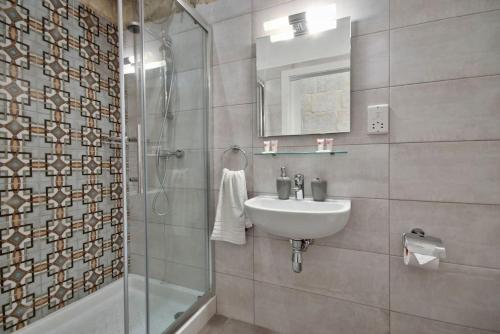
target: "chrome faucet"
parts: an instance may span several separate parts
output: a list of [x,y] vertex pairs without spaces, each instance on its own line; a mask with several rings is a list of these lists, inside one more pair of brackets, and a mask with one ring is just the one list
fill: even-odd
[[294,185],[293,191],[295,192],[295,196],[296,200],[303,200],[304,198],[304,175],[302,174],[296,174],[294,177]]

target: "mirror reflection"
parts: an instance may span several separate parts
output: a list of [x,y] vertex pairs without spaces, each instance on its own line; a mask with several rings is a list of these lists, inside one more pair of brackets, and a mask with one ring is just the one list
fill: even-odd
[[316,134],[350,132],[350,18],[335,19],[335,11],[330,8],[321,8],[314,12],[305,12],[265,22],[263,27],[270,35],[256,39],[256,48],[259,136],[272,136]]

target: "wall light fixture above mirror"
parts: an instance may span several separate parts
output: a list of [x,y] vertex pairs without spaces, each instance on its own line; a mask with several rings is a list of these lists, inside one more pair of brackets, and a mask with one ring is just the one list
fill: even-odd
[[335,6],[332,5],[299,13],[265,22],[264,29],[270,35],[256,39],[259,136],[278,136],[350,132],[350,48],[351,26],[350,17],[335,19]]

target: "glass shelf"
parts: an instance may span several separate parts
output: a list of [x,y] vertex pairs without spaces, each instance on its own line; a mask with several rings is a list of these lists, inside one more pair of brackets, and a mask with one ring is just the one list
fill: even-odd
[[266,155],[270,156],[287,155],[326,155],[346,154],[349,152],[345,151],[325,151],[319,152],[313,151],[303,152],[298,151],[296,152],[274,152],[266,153],[262,152],[258,153],[254,153],[254,155]]

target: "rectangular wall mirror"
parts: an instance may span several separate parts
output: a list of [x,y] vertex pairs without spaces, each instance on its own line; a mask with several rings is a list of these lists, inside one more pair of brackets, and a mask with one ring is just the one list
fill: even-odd
[[264,23],[264,30],[271,30],[270,35],[256,39],[257,94],[258,98],[257,108],[259,124],[259,137],[275,136],[350,132],[350,70],[351,26],[350,17],[339,19],[322,31],[318,32],[322,27],[321,22],[314,19],[314,16],[309,17],[306,12]]

